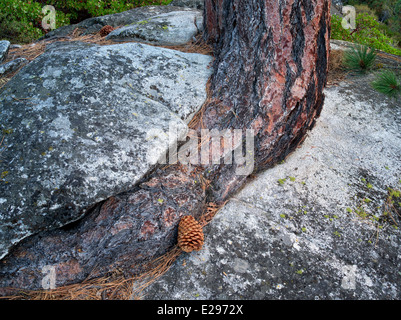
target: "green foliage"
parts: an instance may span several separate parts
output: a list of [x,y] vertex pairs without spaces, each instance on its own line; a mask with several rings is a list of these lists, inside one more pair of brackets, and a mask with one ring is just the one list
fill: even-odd
[[398,46],[401,46],[401,0],[345,0],[343,4],[354,5],[358,9],[358,5],[362,5],[367,6],[372,10],[374,10],[376,16],[377,16],[383,20],[388,32],[388,35],[396,40]]
[[359,13],[363,14],[367,14],[374,17],[375,19],[379,19],[378,18],[375,11],[372,9],[366,4],[359,4],[354,6],[356,10],[357,13],[359,14]]
[[140,6],[149,5],[166,5],[173,0],[71,0],[8,0],[0,0],[0,39],[7,39],[15,43],[28,43],[44,35],[44,31],[41,27],[42,19],[46,15],[42,13],[42,8],[46,5],[53,5],[56,10],[56,28],[72,23],[76,23],[83,19],[121,12]]
[[344,65],[350,70],[359,72],[364,73],[367,71],[371,70],[374,64],[376,58],[376,54],[374,50],[370,50],[367,46],[360,45],[356,45],[355,47],[350,50],[345,52],[344,57]]
[[[44,35],[44,31],[41,27],[42,19],[46,15],[42,13],[42,6],[40,3],[32,1],[14,0],[0,0],[0,39],[8,39],[13,42],[22,43],[27,43]],[[56,28],[69,23],[69,16],[57,10],[56,15]]]
[[398,55],[401,55],[401,49],[396,47],[395,41],[389,35],[389,31],[387,26],[377,21],[375,17],[371,16],[366,13],[359,13],[356,18],[356,30],[344,29],[341,24],[342,18],[336,15],[332,15],[332,31],[331,38],[333,39],[349,41],[374,48],[379,50]]
[[39,3],[35,3],[30,5],[20,0],[2,0],[0,3],[0,39],[10,39],[18,38],[18,40],[22,40],[20,35],[24,34],[28,38],[32,37],[32,39],[41,35],[40,30],[34,27],[32,21],[36,21],[36,19],[40,17],[41,11],[41,7]]
[[391,97],[394,97],[398,95],[401,91],[401,85],[397,78],[396,74],[392,71],[388,70],[386,70],[381,72],[381,73],[376,80],[372,82],[372,87],[378,91]]

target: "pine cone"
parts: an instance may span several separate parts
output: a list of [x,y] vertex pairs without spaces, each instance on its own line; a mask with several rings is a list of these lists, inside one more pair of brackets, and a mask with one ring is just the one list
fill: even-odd
[[107,26],[102,27],[99,32],[100,36],[103,37],[107,36],[108,34],[114,30],[115,29],[111,26],[109,25],[105,25]]
[[178,244],[181,249],[186,252],[192,252],[193,250],[198,251],[202,248],[204,241],[204,236],[201,225],[195,220],[193,216],[185,216],[181,218],[178,229]]

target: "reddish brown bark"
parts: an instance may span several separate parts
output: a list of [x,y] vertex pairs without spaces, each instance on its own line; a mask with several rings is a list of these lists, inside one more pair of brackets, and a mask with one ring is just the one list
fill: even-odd
[[[215,43],[216,58],[211,83],[211,92],[202,119],[205,128],[253,128],[255,133],[255,172],[265,169],[284,159],[305,137],[306,132],[313,127],[316,118],[320,113],[324,101],[323,89],[325,85],[328,65],[329,41],[330,2],[318,0],[290,1],[264,1],[252,0],[244,1],[206,0],[205,4],[207,37]],[[234,167],[225,166],[221,174],[214,178],[215,198],[221,201],[238,188],[243,177],[235,175]]]
[[[209,95],[201,114],[201,118],[195,129],[253,129],[255,172],[268,168],[282,160],[301,143],[319,115],[324,101],[323,89],[325,85],[328,65],[330,21],[330,0],[205,0],[205,38],[214,45],[215,53],[214,71],[210,83]],[[236,174],[236,163],[232,165],[213,165],[197,168],[197,175],[188,175],[177,166],[157,170],[144,182],[136,186],[132,191],[113,197],[98,205],[83,219],[69,226],[30,237],[17,246],[0,264],[1,286],[35,289],[40,289],[44,266],[54,266],[56,271],[56,286],[79,282],[89,277],[103,276],[117,267],[129,275],[143,271],[145,263],[169,250],[176,241],[178,222],[183,215],[191,214],[198,218],[205,209],[205,203],[210,202],[222,203],[246,182],[247,176]],[[207,190],[199,181],[210,180]]]

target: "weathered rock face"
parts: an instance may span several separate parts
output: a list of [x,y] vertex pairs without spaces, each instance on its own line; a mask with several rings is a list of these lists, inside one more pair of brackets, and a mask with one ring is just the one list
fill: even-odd
[[[72,33],[77,27],[84,35],[97,32],[106,25],[110,25],[114,27],[122,27],[137,23],[148,21],[154,17],[157,16],[174,12],[178,14],[185,15],[185,13],[192,14],[198,14],[199,11],[191,8],[170,6],[144,6],[146,7],[141,7],[119,13],[87,19],[77,24],[70,25],[61,27],[46,34],[44,38],[65,37]],[[178,30],[169,30],[170,32],[175,31],[181,35],[186,33],[193,34],[192,27],[188,30],[184,29]],[[156,37],[151,35],[151,33],[146,32],[147,36],[156,41]],[[141,38],[138,36],[135,40],[141,42]],[[162,28],[165,24],[160,26],[163,31],[168,31]],[[179,26],[178,21],[174,25]],[[185,27],[189,26],[185,23]],[[157,29],[152,31],[158,31]],[[164,32],[165,35],[168,32]]]
[[15,71],[19,68],[27,64],[28,62],[28,60],[24,58],[17,58],[1,65],[0,66],[0,76],[6,76],[6,75]]
[[[143,292],[145,299],[269,299],[401,299],[401,231],[385,211],[389,187],[401,191],[401,103],[393,99],[388,99],[368,86],[372,79],[371,75],[349,79],[339,85],[325,90],[326,98],[322,113],[314,129],[305,140],[304,144],[281,164],[264,172],[232,198],[205,229],[205,245],[199,253],[183,254],[163,277]],[[393,211],[393,217],[399,225],[401,218]],[[396,207],[401,198],[394,198]]]
[[340,9],[343,5],[343,1],[341,0],[334,0],[332,1],[333,5],[335,5],[336,7],[340,7]]
[[10,46],[10,42],[6,40],[2,40],[1,42],[0,40],[0,63],[1,63],[5,60]]
[[203,10],[204,8],[204,0],[174,0],[169,4],[170,6],[185,7],[194,8],[199,10]]
[[181,45],[188,42],[202,30],[203,17],[202,12],[197,10],[188,11],[180,10],[153,16],[148,19],[135,22],[111,32],[106,38],[107,39],[119,41],[137,41],[160,45]]
[[[135,43],[110,46],[101,46],[77,42],[57,42],[48,46],[47,51],[22,70],[3,88],[0,97],[2,108],[0,120],[4,134],[1,168],[0,197],[0,256],[3,257],[11,246],[27,236],[51,228],[58,227],[80,218],[88,207],[111,196],[128,190],[151,170],[154,163],[168,148],[168,137],[151,133],[168,132],[170,124],[174,123],[180,138],[186,137],[187,123],[202,104],[206,97],[205,87],[210,71],[206,68],[212,57],[196,54],[189,54]],[[148,158],[151,153],[153,164]],[[159,142],[159,149],[154,147]]]

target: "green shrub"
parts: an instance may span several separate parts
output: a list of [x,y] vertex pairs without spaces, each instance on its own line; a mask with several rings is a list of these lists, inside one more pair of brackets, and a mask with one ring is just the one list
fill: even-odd
[[[42,13],[42,6],[40,3],[32,1],[14,0],[0,0],[0,39],[8,39],[15,43],[27,43],[44,35],[43,29],[41,27],[42,18],[46,15]],[[56,28],[69,23],[69,16],[60,11],[56,11]]]
[[366,46],[361,45],[357,45],[350,50],[346,51],[344,55],[344,65],[350,70],[359,72],[364,73],[367,71],[371,70],[374,64],[376,58],[376,54],[375,50],[371,50]]
[[359,5],[354,5],[354,6],[356,10],[357,14],[365,14],[365,13],[369,15],[374,17],[377,21],[377,17],[378,18],[374,10],[369,7],[368,5],[364,4],[357,4]]
[[375,81],[372,82],[372,87],[378,91],[391,97],[394,97],[398,95],[401,91],[401,87],[400,83],[397,78],[397,76],[394,72],[389,70],[386,70],[381,72]]
[[332,15],[332,32],[331,37],[332,39],[343,40],[365,45],[379,50],[398,55],[401,55],[401,49],[396,47],[395,41],[388,34],[388,27],[385,25],[377,21],[374,17],[364,13],[356,15],[356,30],[352,31],[343,28],[341,24],[342,18],[336,15]]

